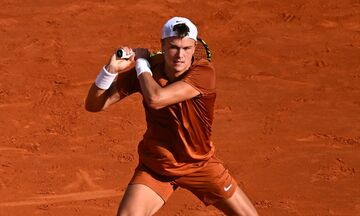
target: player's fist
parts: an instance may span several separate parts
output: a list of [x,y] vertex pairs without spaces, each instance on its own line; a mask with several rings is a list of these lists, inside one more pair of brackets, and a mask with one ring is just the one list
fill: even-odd
[[135,56],[135,60],[139,59],[140,58],[141,58],[149,60],[150,56],[150,52],[147,49],[143,48],[136,48],[135,50],[134,48]]
[[124,52],[125,58],[124,57],[119,57],[116,52],[112,55],[108,63],[105,67],[108,72],[113,73],[119,73],[128,69],[132,66],[134,65],[134,60],[135,54],[131,48],[127,47],[121,47],[122,51]]

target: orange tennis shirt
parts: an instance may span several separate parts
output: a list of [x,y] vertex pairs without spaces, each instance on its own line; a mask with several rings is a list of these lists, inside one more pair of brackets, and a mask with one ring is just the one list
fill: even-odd
[[[206,60],[194,61],[189,70],[175,80],[185,82],[199,91],[200,95],[188,100],[183,101],[157,110],[150,108],[143,100],[143,105],[145,109],[147,129],[138,147],[139,158],[140,162],[157,174],[169,176],[179,176],[188,174],[201,169],[214,154],[215,148],[211,140],[211,128],[213,120],[215,97],[216,99],[215,82],[215,71],[212,65]],[[140,86],[135,71],[133,69],[125,73],[119,74],[117,81],[117,88],[122,97],[129,95],[135,92],[141,92]],[[164,62],[162,54],[151,58],[150,62],[154,80],[162,87],[171,84],[164,72]]]

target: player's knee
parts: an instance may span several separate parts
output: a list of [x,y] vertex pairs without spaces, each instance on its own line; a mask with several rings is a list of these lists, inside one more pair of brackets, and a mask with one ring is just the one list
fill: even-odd
[[242,211],[237,213],[236,215],[243,216],[259,216],[257,212],[254,208],[250,207],[250,208],[245,209]]
[[145,208],[141,208],[138,206],[126,206],[128,207],[123,207],[118,210],[117,216],[149,216],[155,214],[149,209]]
[[256,210],[250,207],[251,208],[245,207],[228,207],[230,206],[219,208],[219,206],[214,205],[217,207],[227,215],[232,216],[258,216],[258,214]]
[[117,216],[140,216],[149,215],[144,212],[142,212],[137,209],[122,209],[118,211]]

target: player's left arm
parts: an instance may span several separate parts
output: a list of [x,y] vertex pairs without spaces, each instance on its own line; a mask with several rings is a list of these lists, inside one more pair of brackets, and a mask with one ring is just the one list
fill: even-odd
[[138,78],[143,95],[144,99],[148,106],[154,109],[160,109],[167,106],[183,101],[187,100],[199,95],[200,93],[199,91],[189,84],[183,81],[177,81],[166,86],[162,87],[153,79],[150,73],[142,73]]

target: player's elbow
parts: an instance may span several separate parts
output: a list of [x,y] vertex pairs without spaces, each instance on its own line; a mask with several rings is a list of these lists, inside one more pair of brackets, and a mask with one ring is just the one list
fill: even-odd
[[89,112],[98,112],[104,110],[102,108],[88,104],[85,104],[85,110]]
[[165,106],[162,101],[161,95],[157,94],[155,94],[151,96],[146,100],[148,106],[153,109],[158,110],[164,107],[165,107]]
[[89,111],[90,112],[98,112],[103,110],[104,108],[104,106],[99,103],[96,103],[88,98],[87,98],[85,102],[85,110]]
[[165,107],[165,106],[154,103],[149,103],[148,106],[153,109],[158,110],[164,107]]
[[153,109],[158,110],[164,107],[164,106],[159,103],[159,101],[153,100],[149,100],[147,103],[148,106]]

